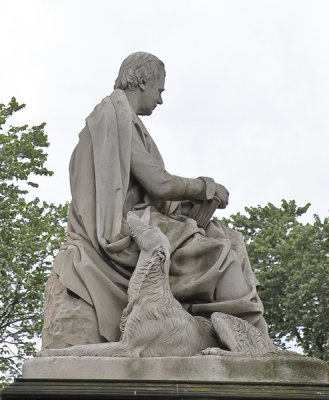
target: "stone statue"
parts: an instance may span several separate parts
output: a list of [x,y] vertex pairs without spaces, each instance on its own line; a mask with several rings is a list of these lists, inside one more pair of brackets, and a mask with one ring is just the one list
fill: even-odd
[[[138,115],[151,115],[157,105],[161,105],[165,81],[165,65],[156,57],[147,53],[140,52],[129,55],[123,62],[112,94],[97,105],[88,118],[70,162],[70,176],[72,199],[68,220],[68,240],[60,249],[55,259],[53,270],[46,286],[45,317],[43,332],[43,355],[52,354],[49,349],[64,349],[53,354],[65,354],[64,348],[70,347],[67,354],[85,353],[86,345],[92,344],[88,354],[127,355],[191,355],[205,350],[206,354],[214,354],[220,350],[206,350],[213,347],[231,351],[242,351],[249,354],[264,354],[272,348],[263,316],[263,307],[256,290],[258,284],[250,265],[242,237],[239,233],[212,221],[198,225],[192,210],[195,205],[208,201],[224,209],[228,204],[229,194],[225,187],[208,177],[186,178],[168,174],[159,151]],[[167,294],[156,301],[158,305],[164,304],[163,310],[150,308],[150,315],[162,323],[167,319],[178,328],[179,324],[194,327],[193,340],[180,348],[175,343],[167,344],[168,338],[155,335],[151,346],[147,325],[140,324],[140,333],[147,345],[130,342],[128,348],[124,339],[129,336],[130,322],[141,295],[140,279],[144,279],[144,269],[153,266],[164,270],[165,282],[162,286],[148,274],[147,304],[151,304],[159,290]],[[244,330],[247,345],[240,349],[233,334]],[[137,235],[139,221],[137,217],[146,222],[145,237]]]
[[[167,238],[158,227],[151,227],[139,219],[131,210],[127,216],[127,221],[131,230],[131,234],[141,250],[138,262],[129,283],[128,294],[128,304],[123,312],[120,325],[121,335],[120,341],[107,343],[77,345],[61,349],[46,350],[42,351],[42,356],[68,356],[155,357],[178,356],[182,357],[193,356],[198,354],[213,355],[259,356],[276,352],[275,348],[262,334],[257,328],[239,318],[216,312],[211,315],[211,320],[203,317],[193,316],[184,309],[171,293],[169,282],[170,256],[170,244]],[[230,350],[224,350],[219,347],[223,346]]]

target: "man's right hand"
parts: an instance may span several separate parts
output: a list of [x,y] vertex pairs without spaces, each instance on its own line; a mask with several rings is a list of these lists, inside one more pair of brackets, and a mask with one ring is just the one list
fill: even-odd
[[216,184],[215,196],[219,198],[220,200],[220,202],[217,208],[224,209],[225,209],[229,202],[229,194],[228,190],[222,185],[217,183]]

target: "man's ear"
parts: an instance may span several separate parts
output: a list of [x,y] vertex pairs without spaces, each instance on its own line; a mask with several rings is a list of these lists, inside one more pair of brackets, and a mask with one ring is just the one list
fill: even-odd
[[144,81],[138,84],[139,88],[143,91],[145,90],[145,82]]

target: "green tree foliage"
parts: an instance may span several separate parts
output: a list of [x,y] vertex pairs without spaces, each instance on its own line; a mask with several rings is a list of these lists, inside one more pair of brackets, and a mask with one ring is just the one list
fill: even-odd
[[277,207],[270,203],[264,207],[249,207],[245,209],[249,215],[236,214],[223,222],[241,232],[245,238],[251,263],[261,284],[260,293],[265,309],[265,317],[269,323],[270,333],[276,343],[284,347],[285,341],[294,340],[303,350],[306,355],[313,356],[329,361],[329,218],[322,220],[316,215],[313,216],[313,223],[303,223],[298,219],[307,212],[310,204],[298,208],[295,202],[282,200],[281,207]]
[[67,206],[57,206],[43,202],[36,198],[28,201],[27,196],[29,187],[39,186],[33,181],[36,176],[51,176],[52,172],[47,170],[44,165],[48,155],[43,151],[48,146],[47,137],[44,132],[44,124],[30,128],[26,125],[18,127],[9,126],[5,133],[4,128],[7,118],[25,106],[19,105],[13,97],[8,106],[0,103],[0,263],[0,384],[10,380],[19,374],[22,361],[36,351],[36,338],[41,333],[44,285],[50,268],[54,251],[59,247],[65,236],[65,230],[63,225],[67,212]]

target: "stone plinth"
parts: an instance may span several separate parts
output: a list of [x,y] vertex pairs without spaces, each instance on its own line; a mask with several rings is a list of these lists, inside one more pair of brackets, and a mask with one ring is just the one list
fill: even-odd
[[278,399],[329,400],[328,368],[326,363],[320,360],[303,357],[261,357],[257,358],[235,357],[197,356],[185,358],[174,357],[162,358],[120,358],[86,357],[61,357],[37,358],[26,361],[23,370],[23,377],[2,392],[2,400],[16,400],[77,399],[81,400],[114,399],[243,399]]
[[304,357],[259,357],[255,358],[237,357],[197,356],[193,357],[135,358],[84,357],[55,357],[35,358],[26,361],[23,368],[23,379],[64,379],[141,380],[192,381],[215,382],[244,382],[289,383],[328,383],[328,368],[326,363],[320,360]]
[[49,380],[28,380],[21,379],[2,392],[2,400],[98,400],[139,399],[162,400],[166,399],[213,400],[217,399],[226,400],[256,400],[267,400],[271,399],[290,400],[329,400],[329,386],[316,384],[311,385],[285,384],[245,383],[231,383],[219,382],[215,383],[195,382],[133,381],[97,380],[73,381],[67,380],[63,381]]

